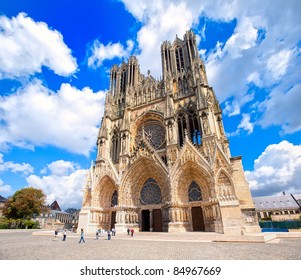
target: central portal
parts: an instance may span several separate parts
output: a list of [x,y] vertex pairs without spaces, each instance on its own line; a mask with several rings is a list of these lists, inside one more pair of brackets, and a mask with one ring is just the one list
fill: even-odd
[[141,215],[142,220],[141,223],[141,230],[144,231],[150,231],[152,230],[154,232],[162,232],[163,228],[162,217],[162,213],[161,209],[154,209],[152,210],[142,210]]

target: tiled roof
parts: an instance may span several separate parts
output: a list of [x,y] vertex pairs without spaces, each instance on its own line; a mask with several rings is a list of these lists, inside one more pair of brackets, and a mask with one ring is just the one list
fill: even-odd
[[[253,197],[253,201],[255,206],[255,209],[259,211],[266,210],[280,210],[289,209],[287,210],[299,209],[299,206],[290,194],[287,195],[271,196]],[[296,198],[296,195],[293,196]]]

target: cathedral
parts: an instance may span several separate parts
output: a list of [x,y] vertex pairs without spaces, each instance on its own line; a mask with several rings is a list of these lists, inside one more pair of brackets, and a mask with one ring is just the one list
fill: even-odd
[[194,33],[188,30],[182,39],[176,37],[174,42],[164,41],[161,46],[162,80],[155,79],[148,70],[147,76],[141,73],[138,59],[132,55],[127,62],[112,67],[110,73],[110,88],[106,96],[104,115],[102,119],[97,140],[97,157],[88,172],[84,189],[83,202],[79,217],[79,229],[83,228],[89,233],[94,233],[98,228],[109,229],[115,227],[117,232],[126,232],[127,228],[133,228],[137,231],[168,232],[177,232],[200,231],[240,235],[260,231],[248,183],[245,178],[241,156],[231,156],[227,137],[224,130],[221,109],[213,89],[208,83],[204,62],[200,59]]

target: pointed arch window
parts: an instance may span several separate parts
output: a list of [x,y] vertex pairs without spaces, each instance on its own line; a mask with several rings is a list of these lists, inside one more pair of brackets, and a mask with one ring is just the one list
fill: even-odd
[[184,63],[183,52],[181,47],[177,47],[175,52],[176,56],[176,59],[177,71],[180,72],[183,70],[184,70]]
[[115,130],[112,137],[111,144],[111,158],[114,164],[119,162],[120,146],[120,136],[118,131],[116,130]]
[[195,106],[191,107],[187,110],[180,110],[177,117],[178,127],[179,142],[180,146],[182,146],[184,142],[185,136],[185,131],[187,131],[188,136],[191,142],[192,142],[197,145],[201,145],[201,139],[202,135],[201,130],[200,120],[197,113]]
[[191,202],[202,201],[202,193],[200,188],[196,182],[194,180],[190,185],[188,191],[189,202]]
[[159,186],[155,180],[151,178],[149,178],[144,184],[141,190],[140,197],[141,204],[145,205],[152,204],[159,204],[162,202],[161,191],[160,187]]
[[179,142],[180,146],[182,146],[184,142],[185,134],[185,130],[187,130],[187,127],[186,116],[185,112],[181,111],[178,114],[178,128],[179,138]]
[[189,93],[189,91],[187,79],[184,75],[183,78],[183,82],[182,89],[183,95],[188,95]]
[[111,202],[111,207],[117,206],[118,204],[118,193],[116,189],[112,195]]

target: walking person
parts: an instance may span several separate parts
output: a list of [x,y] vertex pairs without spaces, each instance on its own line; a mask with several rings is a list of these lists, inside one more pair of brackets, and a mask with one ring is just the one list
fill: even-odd
[[53,241],[57,241],[58,239],[58,230],[55,230],[55,233]]
[[133,237],[134,233],[134,229],[132,227],[131,232],[131,237]]
[[130,235],[130,228],[128,228],[127,231],[128,235]]
[[81,243],[82,240],[84,244],[85,243],[84,236],[84,231],[82,227],[81,232],[79,243]]
[[98,240],[99,236],[99,228],[96,232],[96,240]]
[[108,239],[109,240],[111,240],[111,231],[109,230],[107,231]]
[[62,241],[66,241],[66,234],[67,236],[66,228],[63,233],[63,237]]
[[116,230],[114,226],[112,229],[112,236],[115,236],[116,234]]

